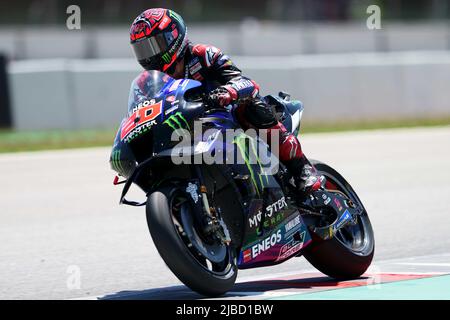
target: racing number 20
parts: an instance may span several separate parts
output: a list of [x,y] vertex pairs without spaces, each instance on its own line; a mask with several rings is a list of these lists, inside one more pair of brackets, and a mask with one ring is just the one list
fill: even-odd
[[121,141],[134,129],[150,121],[155,119],[157,116],[161,114],[162,105],[162,101],[158,102],[158,103],[143,107],[138,110],[131,115],[123,124],[121,130]]

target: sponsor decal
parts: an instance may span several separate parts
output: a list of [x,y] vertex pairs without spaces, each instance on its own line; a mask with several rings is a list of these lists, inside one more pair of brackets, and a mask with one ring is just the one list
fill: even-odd
[[238,91],[245,89],[250,88],[254,86],[252,82],[250,80],[244,79],[243,80],[233,83],[232,87]]
[[352,218],[350,212],[347,210],[345,210],[345,211],[339,219],[334,227],[334,231],[336,231],[342,227],[345,224]]
[[250,218],[249,219],[249,225],[251,228],[257,225],[258,225],[258,224],[261,220],[262,213],[260,210],[256,215]]
[[146,131],[152,126],[156,124],[155,118],[162,113],[162,101],[158,102],[158,103],[142,107],[135,112],[126,120],[122,123],[121,130],[121,140],[127,138],[127,142],[136,136],[136,135]]
[[342,211],[343,209],[343,208],[340,201],[336,198],[334,198],[334,202],[336,206],[337,206],[339,211]]
[[194,65],[198,63],[200,61],[198,57],[197,56],[193,56],[191,60],[189,61],[188,66],[190,68]]
[[121,154],[121,150],[120,149],[112,152],[111,157],[111,163],[113,170],[117,172],[122,173],[124,172],[120,155]]
[[135,129],[129,134],[125,137],[123,141],[127,143],[128,143],[137,137],[144,133],[148,131],[155,125],[157,125],[157,124],[156,120],[152,120],[142,125]]
[[[277,213],[272,216],[272,217],[264,219],[263,225],[265,229],[273,226],[283,221],[284,217],[284,213]],[[249,224],[250,228],[257,226],[257,231],[259,230],[261,221],[262,219],[262,212],[258,210],[258,213],[251,218],[249,218]]]
[[180,38],[183,39],[182,41],[183,41],[180,46],[176,54],[177,54],[177,56],[181,55],[181,54],[186,46],[188,42],[185,38],[186,37],[181,38],[182,37],[178,37],[175,43],[177,46],[179,42],[178,41]]
[[322,199],[324,200],[324,204],[327,205],[331,202],[331,198],[326,195],[327,194],[322,194]]
[[217,48],[213,47],[208,47],[205,52],[205,60],[208,67],[209,67],[213,64],[216,57],[216,54],[219,52]]
[[175,100],[175,96],[171,95],[173,96],[170,96],[166,97],[166,101],[171,102],[173,102]]
[[301,223],[301,220],[299,215],[297,215],[294,219],[290,220],[287,224],[286,222],[285,229],[286,233],[287,233],[293,229]]
[[195,184],[189,182],[187,189],[186,187],[186,192],[190,194],[195,204],[196,203],[197,203],[200,197],[198,193],[198,186]]
[[299,239],[295,240],[297,239],[292,238],[292,240],[281,247],[279,256],[276,260],[276,261],[283,260],[291,256],[302,249],[303,247],[306,234],[306,231],[303,231],[300,235]]
[[248,249],[243,252],[243,259],[244,263],[245,263],[251,260],[252,258],[252,254],[251,249]]
[[281,241],[282,237],[281,234],[281,230],[278,230],[278,231],[255,245],[251,247],[251,249],[252,259],[256,258],[259,255],[268,250],[274,246]]
[[190,128],[189,124],[182,114],[181,112],[176,112],[176,113],[172,115],[166,120],[163,123],[167,125],[173,129],[173,130],[182,129],[186,129],[190,130]]
[[229,66],[233,65],[233,63],[228,55],[224,54],[223,54],[218,58],[217,63],[218,65],[223,66]]
[[150,99],[152,100],[147,100],[139,102],[136,106],[135,106],[128,112],[128,116],[130,116],[138,110],[144,107],[147,107],[151,105],[155,104],[155,99]]
[[178,14],[171,10],[169,10],[169,16],[174,19],[178,21],[181,24],[183,24],[183,20],[182,19]]
[[173,31],[171,33],[174,39],[175,39],[177,38],[179,33],[178,34],[178,30],[177,30],[175,25],[171,25],[176,29],[173,29]]
[[[277,222],[281,221],[283,217],[282,213],[275,216],[273,215],[280,210],[285,207],[287,207],[287,204],[284,196],[275,202],[269,205],[265,208],[265,217],[273,218],[268,221],[273,220],[274,220],[272,225]],[[261,222],[262,218],[262,212],[258,210],[258,213],[249,219],[249,225],[251,228],[258,225]],[[269,223],[270,222],[266,221],[264,221],[268,223],[268,225],[264,227],[269,227]]]
[[168,16],[165,15],[163,19],[161,21],[158,27],[161,30],[165,29],[169,24],[170,24],[171,20]]
[[285,200],[285,198],[284,196],[278,200],[270,205],[266,207],[267,216],[271,218],[272,214],[287,206],[287,204]]
[[[233,143],[237,145],[239,150],[248,169],[250,173],[252,183],[255,188],[257,194],[260,195],[264,187],[265,183],[269,183],[267,175],[263,174],[263,167],[261,163],[261,160],[257,151],[256,145],[256,141],[250,137],[244,134],[240,134],[235,138]],[[254,171],[251,163],[250,162],[252,156],[256,161],[258,165],[260,170],[257,174],[260,181],[257,181],[256,173]],[[246,140],[249,140],[250,147],[247,148]]]
[[268,228],[275,225],[279,223],[283,220],[284,216],[283,213],[279,213],[277,214],[276,214],[270,218],[269,219],[265,219],[263,224],[264,228]]
[[192,77],[194,80],[201,81],[204,79],[202,75],[198,72],[199,73],[194,74]]
[[166,53],[161,57],[165,64],[166,64],[170,63],[171,59],[170,55],[168,54],[170,53]]
[[194,74],[201,70],[201,65],[199,61],[198,62],[194,64],[195,65],[189,67],[190,73],[193,74]]
[[[171,46],[169,50],[162,57],[163,61],[167,64],[168,64],[172,61],[172,57],[174,60],[184,49],[187,43],[184,39],[186,37],[182,37],[178,36],[175,41]],[[171,10],[170,12],[170,16],[176,20],[178,20],[178,16],[175,14],[173,15]],[[177,52],[174,51],[178,50],[177,51]]]

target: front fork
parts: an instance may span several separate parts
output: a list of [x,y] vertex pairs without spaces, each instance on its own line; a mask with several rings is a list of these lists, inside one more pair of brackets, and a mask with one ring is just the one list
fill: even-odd
[[[216,191],[216,186],[215,181],[210,201],[208,192],[200,166],[194,165],[195,176],[197,177],[197,181],[193,181],[197,187],[196,189],[200,191],[200,195],[197,195],[197,199],[200,199],[200,205],[199,212],[201,212],[200,225],[202,226],[203,232],[206,236],[214,238],[227,246],[231,243],[231,238],[228,230],[220,215],[220,208],[217,207],[214,200]],[[192,198],[195,199],[195,195],[192,195],[193,185],[190,181],[186,190],[186,191],[191,193]]]

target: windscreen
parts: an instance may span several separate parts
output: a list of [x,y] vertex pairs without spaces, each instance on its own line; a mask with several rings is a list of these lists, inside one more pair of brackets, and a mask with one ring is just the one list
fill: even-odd
[[145,71],[132,82],[128,102],[128,114],[133,113],[139,105],[145,102],[153,99],[157,100],[162,94],[163,89],[166,85],[174,80],[174,79],[164,73],[157,71]]

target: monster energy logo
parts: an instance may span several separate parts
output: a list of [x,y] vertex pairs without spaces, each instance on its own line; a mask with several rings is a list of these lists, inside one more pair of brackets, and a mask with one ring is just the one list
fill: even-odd
[[[245,134],[241,134],[235,138],[233,143],[237,145],[244,159],[244,161],[250,173],[252,182],[259,196],[264,186],[264,179],[266,183],[268,183],[268,179],[267,175],[263,174],[263,169],[257,150],[255,143],[255,140]],[[251,159],[256,159],[256,163],[259,167],[258,177],[258,181],[252,165]],[[246,140],[248,140],[250,147],[247,147]]]
[[172,115],[166,120],[162,123],[166,124],[174,130],[186,128],[190,131],[190,127],[189,124],[182,114],[181,112],[176,112],[176,113]]
[[174,19],[178,21],[178,23],[183,24],[183,22],[180,16],[176,13],[170,10],[169,11],[169,16]]
[[114,150],[111,156],[111,161],[112,169],[116,171],[117,172],[122,173],[124,172],[124,168],[123,168],[120,156],[121,152],[121,150]]
[[167,53],[165,53],[162,57],[163,60],[166,64],[170,62],[171,60],[170,55]]

